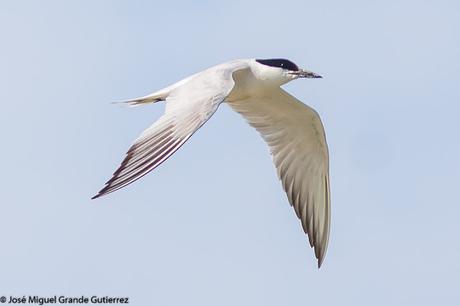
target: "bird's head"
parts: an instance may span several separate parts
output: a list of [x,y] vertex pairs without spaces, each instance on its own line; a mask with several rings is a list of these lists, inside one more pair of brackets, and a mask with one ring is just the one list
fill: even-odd
[[298,78],[322,78],[322,76],[310,71],[304,69],[300,69],[296,64],[286,59],[256,59],[256,69],[255,73],[259,79],[268,82],[277,83],[277,85],[281,85]]

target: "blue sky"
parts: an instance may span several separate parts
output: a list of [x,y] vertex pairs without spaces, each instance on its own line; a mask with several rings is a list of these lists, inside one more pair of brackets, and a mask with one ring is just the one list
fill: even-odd
[[[453,305],[459,301],[460,252],[458,183],[460,179],[460,96],[458,88],[460,81],[460,9],[458,1],[148,1],[3,1],[0,5],[0,82],[2,158],[0,236],[3,246],[0,256],[0,295],[93,295],[130,296],[132,305]],[[158,104],[130,110],[109,103],[147,94],[200,70],[231,59],[284,57],[324,76],[321,80],[294,81],[284,88],[319,111],[324,123],[331,155],[332,225],[328,254],[320,271],[309,245],[279,183],[266,146],[255,131],[224,104],[200,131],[161,167],[129,187],[96,201],[89,200],[116,168],[130,144],[140,132],[161,115],[164,106]]]

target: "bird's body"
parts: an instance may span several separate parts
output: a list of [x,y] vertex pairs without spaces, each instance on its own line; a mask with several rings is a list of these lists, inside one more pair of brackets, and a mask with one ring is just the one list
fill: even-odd
[[135,181],[158,166],[182,146],[214,113],[222,102],[226,102],[246,119],[250,125],[257,129],[269,146],[278,174],[289,200],[301,222],[318,259],[318,266],[322,264],[328,243],[330,220],[330,203],[328,151],[323,126],[317,113],[312,109],[284,91],[280,86],[299,77],[316,78],[321,77],[309,71],[299,69],[294,63],[281,59],[258,60],[252,59],[232,61],[215,66],[182,80],[150,95],[126,101],[129,105],[138,105],[166,100],[165,114],[135,140],[122,163],[105,186],[94,198],[113,192]]

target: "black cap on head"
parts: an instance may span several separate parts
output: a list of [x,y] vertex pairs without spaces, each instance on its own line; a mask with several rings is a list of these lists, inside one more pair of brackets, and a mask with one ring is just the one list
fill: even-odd
[[286,59],[256,59],[256,63],[257,62],[261,64],[273,67],[276,67],[292,71],[299,71],[299,69],[297,65],[290,61]]

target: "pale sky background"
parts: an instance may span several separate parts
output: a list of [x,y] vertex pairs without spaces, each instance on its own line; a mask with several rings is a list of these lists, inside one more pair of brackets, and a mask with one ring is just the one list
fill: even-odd
[[[0,6],[0,120],[1,150],[0,295],[102,295],[131,297],[131,305],[460,305],[460,203],[458,194],[460,178],[460,3],[456,1],[260,1],[1,1]],[[315,257],[277,179],[267,148],[256,132],[226,105],[175,155],[155,171],[129,187],[95,201],[90,200],[117,167],[132,141],[163,112],[160,104],[131,109],[109,103],[147,94],[200,70],[231,59],[283,57],[324,76],[322,80],[297,80],[284,88],[319,111],[324,123],[331,155],[332,227],[328,252],[322,268],[317,270]]]

